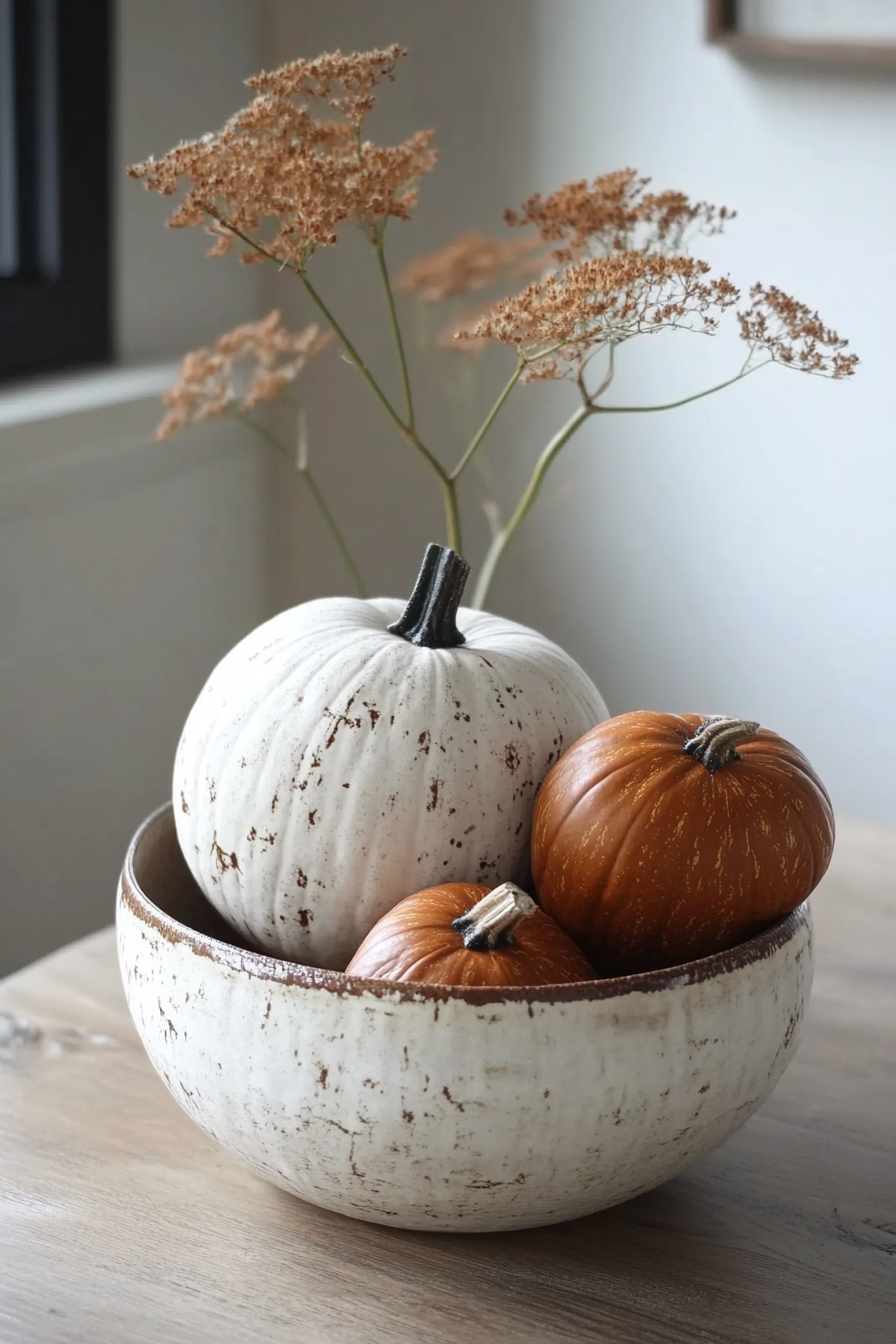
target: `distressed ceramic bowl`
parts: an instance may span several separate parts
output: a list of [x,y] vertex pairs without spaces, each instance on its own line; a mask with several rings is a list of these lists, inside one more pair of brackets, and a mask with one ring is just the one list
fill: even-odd
[[131,845],[120,884],[117,917],[120,961],[129,1007],[151,1060],[178,1102],[203,1129],[265,1178],[315,1204],[358,1218],[405,1228],[468,1232],[524,1228],[575,1218],[630,1198],[680,1173],[722,1142],[766,1100],[795,1051],[812,975],[811,923],[807,905],[732,951],[668,970],[552,988],[497,990],[388,985],[272,959],[241,946],[196,888],[178,849],[172,812],[168,806],[147,819]]

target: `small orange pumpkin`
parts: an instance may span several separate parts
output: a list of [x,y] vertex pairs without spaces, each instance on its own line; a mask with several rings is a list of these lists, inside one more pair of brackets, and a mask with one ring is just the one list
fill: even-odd
[[756,723],[719,716],[679,715],[640,711],[611,718],[587,733],[567,750],[543,781],[533,811],[532,876],[543,907],[580,945],[602,975],[618,975],[674,965],[732,947],[794,909],[810,894],[828,867],[835,837],[830,796],[799,749]]
[[594,970],[570,938],[529,897],[511,882],[495,887],[465,883],[451,883],[425,889],[402,900],[371,929],[346,969],[346,975],[436,985],[518,987],[557,984],[594,979]]

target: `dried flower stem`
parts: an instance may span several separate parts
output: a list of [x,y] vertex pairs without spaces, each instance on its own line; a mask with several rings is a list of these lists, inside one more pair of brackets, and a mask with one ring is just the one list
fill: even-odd
[[384,243],[385,224],[373,232],[371,240],[376,255],[378,268],[387,301],[391,328],[400,370],[404,394],[407,427],[413,431],[415,427],[415,419],[411,386],[403,339],[395,302],[394,292],[386,263]]
[[[387,396],[338,321],[304,271],[297,268],[296,272],[310,298],[343,347],[350,361],[358,371],[388,415],[406,438],[413,434]],[[414,446],[440,471],[439,465],[420,441],[416,440]]]
[[[442,489],[448,545],[457,552],[462,546],[457,484],[519,382],[568,379],[580,389],[580,405],[544,448],[506,525],[493,498],[484,504],[493,535],[472,601],[481,608],[505,549],[534,504],[551,464],[569,440],[591,415],[648,413],[678,408],[727,388],[770,362],[837,380],[853,376],[858,359],[819,314],[774,286],[753,284],[747,306],[735,313],[749,353],[739,373],[711,387],[660,405],[612,406],[601,401],[614,380],[616,344],[670,328],[711,334],[742,295],[727,276],[714,276],[708,262],[688,255],[691,237],[721,233],[734,213],[673,191],[649,192],[650,179],[630,168],[568,183],[546,196],[537,194],[504,215],[509,226],[534,228],[535,234],[507,241],[469,233],[405,268],[393,287],[384,251],[388,219],[409,219],[418,201],[418,183],[437,163],[432,131],[419,131],[395,146],[379,146],[364,138],[361,127],[406,51],[397,44],[382,50],[296,60],[246,81],[257,95],[222,128],[128,169],[150,189],[170,197],[184,181],[188,192],[168,222],[174,227],[203,226],[215,239],[209,255],[223,256],[241,239],[245,264],[265,258],[296,275],[330,331],[322,335],[315,323],[296,335],[283,328],[276,310],[259,322],[245,324],[185,358],[180,382],[164,399],[169,411],[158,433],[163,438],[213,415],[236,415],[284,452],[283,445],[262,425],[245,417],[258,403],[277,397],[333,335],[402,437],[428,465]],[[531,277],[522,289],[467,315],[467,329],[454,332],[454,349],[468,354],[493,340],[516,349],[517,366],[452,471],[443,465],[419,435],[405,345],[395,299],[395,290],[415,292],[425,304],[489,289],[514,277]],[[307,274],[311,256],[334,245],[346,226],[360,226],[374,250],[398,364],[404,412],[375,376]],[[308,466],[301,440],[297,463],[360,595],[364,582],[326,500]],[[588,380],[591,362],[607,353],[607,366],[593,391]],[[235,369],[242,374],[250,360],[255,363],[247,390],[241,395]]]
[[529,482],[508,522],[493,539],[486,554],[476,585],[471,604],[474,609],[481,609],[484,605],[495,571],[511,538],[532,507],[539,492],[545,476],[553,461],[566,443],[597,409],[589,403],[585,403],[576,410],[545,447],[537,462]]
[[[607,371],[595,393],[589,394],[584,382],[584,369],[578,380],[583,403],[551,440],[540,455],[515,510],[505,525],[494,533],[477,580],[471,604],[474,609],[483,609],[496,570],[511,539],[533,506],[548,471],[559,452],[591,415],[596,414],[651,412],[674,409],[701,399],[734,384],[771,361],[749,366],[749,360],[735,376],[707,389],[669,403],[637,406],[601,406],[597,400],[610,386],[614,372],[614,341],[608,347],[609,361]],[[490,415],[492,420],[525,366],[521,364]]]
[[[292,270],[302,282],[308,295],[343,347],[348,357],[406,441],[414,447],[438,477],[443,493],[446,520],[447,542],[452,549],[462,551],[462,541],[459,510],[454,482],[438,460],[422,442],[413,424],[405,421],[394,407],[341,325],[307,275],[304,268],[290,261],[283,261],[273,255],[260,243],[243,232],[222,215],[214,214],[218,223],[230,231],[261,255],[277,263],[279,267]],[[402,339],[395,314],[395,327],[398,343]],[[385,278],[388,295],[392,294],[386,269]],[[406,363],[402,346],[402,364],[406,378]],[[394,299],[389,308],[394,311]]]
[[358,597],[364,599],[368,597],[369,593],[362,576],[342,533],[311,470],[307,466],[298,470],[306,482],[317,504],[326,525],[337,546],[354,585]]
[[773,361],[769,359],[749,367],[744,367],[734,376],[699,392],[671,402],[651,405],[611,406],[594,405],[594,411],[605,413],[647,413],[675,409],[713,394],[734,384]]
[[[369,595],[359,568],[351,552],[333,513],[314,475],[307,464],[298,463],[295,468],[305,482],[315,501],[325,524],[338,549],[359,597],[364,599]],[[282,442],[262,424],[245,416],[239,416],[241,422],[252,429],[285,456],[290,456]]]
[[304,272],[297,272],[312,300],[345,349],[348,355],[406,441],[411,444],[425,460],[438,478],[442,488],[446,521],[447,543],[451,549],[461,552],[462,544],[460,520],[455,485],[439,461],[424,444],[413,426],[405,422],[393,406],[375,378],[365,364],[342,328]]
[[[401,431],[406,434],[408,428],[385,394],[346,333],[311,282],[303,268],[290,261],[283,261],[276,257],[259,242],[243,232],[223,216],[215,214],[217,221],[225,228],[232,232],[256,252],[277,264],[278,268],[291,270],[302,282],[309,296],[344,348],[350,360],[364,379],[386,412]],[[426,456],[430,456],[422,444],[417,444]]]
[[596,403],[598,398],[608,390],[615,376],[615,351],[617,342],[611,340],[608,344],[608,363],[606,372],[600,384],[594,393],[589,394],[584,382],[584,373],[587,360],[581,371],[580,387],[584,399],[592,404]]
[[[504,527],[498,525],[496,513],[488,513],[492,537],[474,592],[472,603],[473,609],[481,609],[485,602],[497,567],[509,542],[535,502],[546,474],[557,454],[591,414],[603,409],[596,404],[596,399],[608,389],[613,379],[615,368],[615,342],[608,343],[608,368],[598,388],[593,394],[589,394],[584,379],[584,364],[579,374],[578,383],[582,397],[582,406],[558,432],[546,447],[536,463],[534,470],[513,514]],[[526,369],[526,362],[521,360],[491,411],[453,474],[456,477],[473,454],[512,390]]]
[[521,361],[518,365],[458,463],[450,474],[450,481],[456,481],[478,449],[520,378],[525,369],[525,363]]

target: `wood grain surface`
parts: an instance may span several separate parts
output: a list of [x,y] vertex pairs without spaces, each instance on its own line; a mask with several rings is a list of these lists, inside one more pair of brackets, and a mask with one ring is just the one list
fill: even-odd
[[169,1096],[142,1052],[124,1006],[111,929],[70,947],[0,983],[0,1340],[5,1344],[279,1343],[418,1344],[591,1341],[613,1344],[735,1344],[893,1344],[896,1339],[896,833],[855,822],[841,826],[832,869],[813,899],[818,938],[816,983],[802,1046],[770,1102],[717,1152],[686,1175],[621,1207],[576,1222],[536,1231],[474,1236],[410,1233],[354,1222],[303,1204],[251,1175],[199,1131]]

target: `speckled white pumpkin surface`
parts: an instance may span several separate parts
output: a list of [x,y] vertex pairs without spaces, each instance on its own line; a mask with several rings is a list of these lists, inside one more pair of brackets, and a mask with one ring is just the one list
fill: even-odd
[[460,608],[456,621],[467,642],[457,648],[421,648],[386,630],[405,608],[398,600],[336,598],[311,601],[274,617],[237,645],[214,670],[188,718],[176,755],[173,796],[180,846],[201,889],[232,926],[271,954],[313,965],[342,968],[377,919],[407,894],[441,881],[527,882],[531,808],[539,783],[563,750],[607,715],[606,705],[586,674],[560,648],[532,630],[493,615]]

